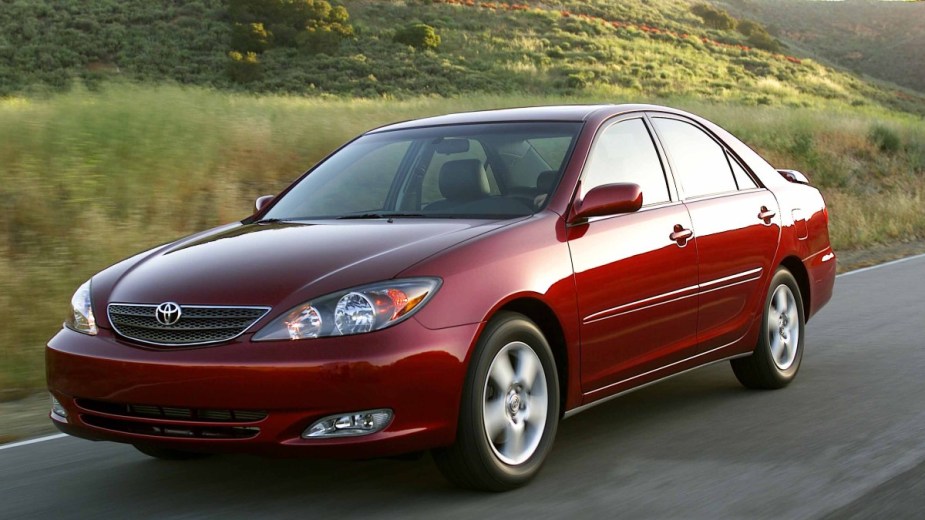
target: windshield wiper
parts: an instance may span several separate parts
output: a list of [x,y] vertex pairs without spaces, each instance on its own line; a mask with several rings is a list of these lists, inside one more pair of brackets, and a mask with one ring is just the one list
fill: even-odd
[[423,217],[424,213],[400,212],[369,212],[367,213],[354,214],[337,217],[337,219],[369,219],[394,218]]
[[269,219],[264,219],[258,220],[253,223],[257,224],[269,224],[281,222],[283,221],[283,219],[277,218],[267,218]]

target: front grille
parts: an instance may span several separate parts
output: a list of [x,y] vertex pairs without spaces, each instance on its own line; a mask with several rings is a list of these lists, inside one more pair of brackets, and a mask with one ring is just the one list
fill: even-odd
[[88,415],[84,415],[80,418],[88,425],[103,429],[125,433],[164,437],[174,437],[212,439],[243,439],[252,438],[260,434],[260,429],[256,427],[223,426],[201,425],[172,425],[150,424]]
[[98,428],[125,433],[165,437],[175,437],[213,439],[245,439],[255,437],[260,433],[259,422],[267,418],[267,412],[258,410],[200,409],[151,405],[125,404],[79,398],[74,401],[80,410],[80,417],[84,423]]
[[184,305],[180,306],[181,314],[179,320],[170,325],[164,325],[157,320],[156,313],[157,305],[114,303],[108,306],[109,320],[116,332],[125,338],[144,343],[166,346],[182,346],[201,345],[228,341],[239,336],[269,311],[269,307],[245,307]]
[[259,422],[268,416],[265,411],[251,410],[211,409],[195,409],[179,407],[171,407],[151,405],[125,404],[85,399],[76,399],[76,404],[84,410],[125,417],[131,417],[208,422]]

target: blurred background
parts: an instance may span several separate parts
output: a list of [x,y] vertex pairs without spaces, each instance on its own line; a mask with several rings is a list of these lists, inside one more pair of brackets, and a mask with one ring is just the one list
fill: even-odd
[[256,196],[277,192],[344,141],[377,125],[439,113],[534,104],[652,102],[689,109],[729,129],[778,167],[802,170],[822,190],[830,207],[832,240],[847,267],[925,248],[925,211],[921,211],[925,180],[925,2],[819,2],[807,0],[654,1],[554,0],[531,2],[452,0],[189,0],[0,0],[0,316],[7,318],[0,328],[0,444],[47,430],[43,344],[61,325],[73,290],[95,272],[126,256],[199,230],[249,216]]

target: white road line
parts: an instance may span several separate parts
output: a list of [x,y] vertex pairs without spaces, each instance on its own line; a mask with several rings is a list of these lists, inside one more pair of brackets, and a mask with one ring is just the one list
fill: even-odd
[[8,444],[0,445],[0,450],[3,450],[38,443],[57,439],[66,437],[69,435],[62,433],[58,434],[32,439]]
[[867,271],[876,269],[901,263],[916,259],[925,258],[925,254],[916,255],[895,260],[884,263],[862,268],[851,271],[837,275],[837,277],[843,277],[860,273]]
[[[879,268],[897,264],[916,259],[925,258],[925,253],[913,256],[907,257],[892,261],[863,268],[858,269],[837,275],[837,278],[852,275]],[[62,433],[13,443],[0,445],[0,450],[4,450],[37,443],[54,440],[69,436]]]

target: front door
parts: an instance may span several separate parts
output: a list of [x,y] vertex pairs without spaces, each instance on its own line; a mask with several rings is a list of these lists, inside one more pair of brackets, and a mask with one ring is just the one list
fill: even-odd
[[686,207],[678,201],[666,176],[645,119],[632,117],[607,125],[597,137],[582,176],[579,198],[596,186],[619,182],[634,182],[642,186],[643,208],[635,213],[596,218],[570,228],[569,243],[576,280],[580,318],[582,391],[586,393],[602,390],[689,355],[696,346],[697,306],[697,252],[688,233],[692,227]]

